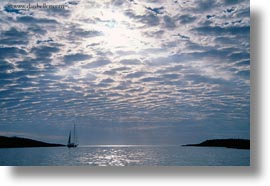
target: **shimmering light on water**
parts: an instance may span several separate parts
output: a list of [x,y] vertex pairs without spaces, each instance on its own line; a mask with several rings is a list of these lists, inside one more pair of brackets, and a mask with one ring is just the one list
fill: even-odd
[[250,150],[245,150],[222,148],[192,147],[170,146],[160,146],[146,145],[142,146],[134,145],[93,145],[91,146],[84,146],[69,149],[65,147],[47,148],[24,148],[0,149],[0,165],[12,165],[16,166],[25,165],[54,165],[59,166],[63,165],[101,166],[248,166],[250,158]]

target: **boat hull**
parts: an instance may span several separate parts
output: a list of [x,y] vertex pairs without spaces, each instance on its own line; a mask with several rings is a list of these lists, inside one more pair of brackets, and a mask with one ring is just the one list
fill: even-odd
[[70,148],[74,148],[78,146],[77,144],[67,144],[67,147]]

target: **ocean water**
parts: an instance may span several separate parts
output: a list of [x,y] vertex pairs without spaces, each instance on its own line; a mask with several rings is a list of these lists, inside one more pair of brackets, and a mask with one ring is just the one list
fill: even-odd
[[101,145],[95,146],[80,146],[76,148],[58,147],[24,148],[8,148],[0,149],[0,166],[249,166],[250,162],[250,150],[231,149],[219,147],[191,147],[173,146],[133,145],[109,145],[107,146]]

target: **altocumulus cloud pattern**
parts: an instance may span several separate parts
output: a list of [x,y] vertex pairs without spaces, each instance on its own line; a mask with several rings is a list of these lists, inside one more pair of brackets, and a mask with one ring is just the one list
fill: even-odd
[[[249,51],[250,16],[249,1],[241,0],[202,0],[198,1],[162,0],[143,1],[139,0],[106,0],[102,1],[86,0],[75,0],[73,1],[57,1],[57,4],[65,5],[65,8],[35,9],[17,9],[9,5],[10,1],[1,1],[0,14],[0,126],[4,132],[18,132],[22,127],[40,129],[53,127],[62,128],[71,124],[74,119],[78,120],[86,129],[99,131],[103,130],[128,131],[141,131],[154,130],[158,135],[169,128],[176,133],[187,132],[203,131],[202,127],[221,136],[231,133],[245,137],[249,135],[250,60]],[[52,4],[56,1],[41,1],[37,3]],[[26,4],[30,1],[18,1],[17,4]],[[29,2],[35,5],[36,1]]]

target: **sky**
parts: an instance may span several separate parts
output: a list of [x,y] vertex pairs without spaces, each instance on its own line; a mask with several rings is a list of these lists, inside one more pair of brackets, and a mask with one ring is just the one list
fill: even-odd
[[[52,142],[66,143],[69,131],[76,123],[80,144],[181,144],[215,138],[249,138],[250,130],[250,46],[249,40],[250,28],[250,12],[248,0],[152,0],[148,1],[136,0],[99,0],[23,1],[5,1],[0,1],[0,135],[27,137]],[[28,5],[30,1],[31,8],[19,8],[14,5]],[[46,3],[47,7],[35,8],[37,3]],[[51,5],[61,5],[62,7],[48,7]]]

